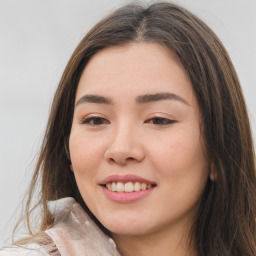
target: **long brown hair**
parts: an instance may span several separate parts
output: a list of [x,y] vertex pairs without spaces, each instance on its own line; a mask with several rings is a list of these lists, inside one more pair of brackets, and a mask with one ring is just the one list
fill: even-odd
[[191,233],[196,242],[198,255],[205,256],[256,256],[256,196],[255,155],[249,121],[245,104],[238,78],[227,52],[215,34],[205,23],[185,9],[170,3],[162,2],[145,6],[137,4],[124,6],[107,17],[94,26],[82,40],[74,52],[65,69],[54,98],[48,123],[41,151],[30,187],[26,209],[27,224],[29,228],[32,200],[37,183],[41,183],[40,197],[37,204],[42,205],[40,232],[53,225],[54,218],[49,211],[47,205],[48,201],[70,196],[74,197],[88,211],[79,193],[73,174],[69,169],[70,162],[68,144],[73,115],[75,94],[79,79],[89,59],[103,48],[137,42],[149,42],[163,45],[178,57],[189,76],[201,110],[203,133],[208,155],[217,176],[215,181],[208,180],[200,202],[196,221]]

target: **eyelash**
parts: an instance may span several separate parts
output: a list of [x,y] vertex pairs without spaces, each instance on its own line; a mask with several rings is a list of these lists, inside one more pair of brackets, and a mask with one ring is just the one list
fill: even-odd
[[[98,126],[111,123],[106,119],[101,117],[94,116],[96,117],[91,117],[85,118],[80,122],[83,124],[94,126]],[[158,126],[167,126],[172,124],[176,122],[175,120],[170,119],[162,117],[153,117],[151,118],[146,120],[145,123],[150,123],[152,120],[152,124]]]
[[170,119],[162,117],[153,117],[149,119],[144,122],[149,123],[151,121],[153,121],[153,125],[161,126],[165,126],[170,125],[176,122],[175,120]]
[[[104,124],[104,122],[110,123],[109,121],[104,118],[95,116],[96,117],[91,117],[85,118],[80,122],[83,124],[85,124],[93,126],[99,126]],[[99,123],[95,123],[95,121],[101,121],[100,125]]]

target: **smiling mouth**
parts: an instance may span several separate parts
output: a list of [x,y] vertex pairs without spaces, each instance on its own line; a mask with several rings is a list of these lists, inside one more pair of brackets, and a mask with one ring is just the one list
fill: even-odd
[[149,184],[142,182],[125,182],[127,183],[119,182],[112,182],[102,185],[105,186],[106,189],[112,192],[119,192],[119,193],[123,192],[128,193],[142,191],[148,190],[154,187],[156,187],[156,184]]

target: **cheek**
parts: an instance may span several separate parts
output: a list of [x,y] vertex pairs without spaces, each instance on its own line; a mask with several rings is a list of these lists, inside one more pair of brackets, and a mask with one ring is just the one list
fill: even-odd
[[83,199],[90,208],[93,209],[93,201],[95,197],[95,184],[97,184],[97,172],[100,168],[100,159],[102,156],[102,144],[97,140],[93,139],[89,136],[85,136],[80,133],[76,133],[72,132],[70,136],[69,144],[70,150],[70,155],[76,182]]
[[207,174],[208,163],[204,152],[203,151],[203,147],[198,130],[188,130],[176,129],[168,136],[164,136],[164,139],[162,140],[155,141],[154,145],[149,152],[151,161],[155,166],[159,173],[159,175],[165,175],[166,177],[171,179],[180,177],[182,179],[188,177],[192,178],[193,176],[195,177]]
[[74,170],[81,175],[88,175],[93,174],[93,172],[89,170],[95,170],[95,169],[100,162],[101,161],[99,161],[102,156],[104,151],[102,145],[99,140],[93,140],[88,136],[86,136],[86,138],[81,135],[77,134],[73,134],[71,133],[69,144],[71,161],[73,166]]

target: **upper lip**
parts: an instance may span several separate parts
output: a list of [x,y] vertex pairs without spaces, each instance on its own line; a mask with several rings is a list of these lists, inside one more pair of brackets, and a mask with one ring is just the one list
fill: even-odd
[[155,182],[148,180],[139,176],[129,174],[127,175],[111,175],[107,177],[100,182],[101,185],[103,185],[114,182],[120,182],[124,183],[129,182],[138,182],[142,183],[151,184],[151,185],[156,184]]

